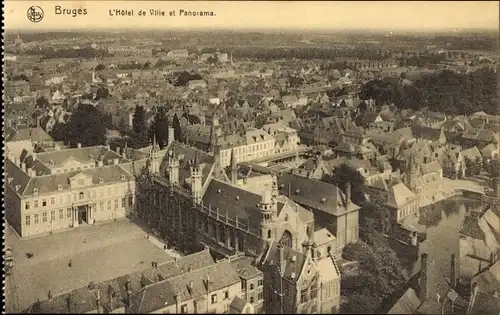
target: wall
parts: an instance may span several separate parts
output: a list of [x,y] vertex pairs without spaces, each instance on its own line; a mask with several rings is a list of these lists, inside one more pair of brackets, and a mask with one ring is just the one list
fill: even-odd
[[321,301],[320,308],[321,314],[327,314],[338,313],[340,306],[340,279],[336,279],[322,284],[321,289]]
[[[210,292],[206,295],[201,296],[206,298],[205,302],[197,306],[196,313],[207,313],[220,314],[229,312],[229,305],[234,297],[241,295],[241,286],[239,280],[238,282],[230,285],[230,286],[222,288],[218,290]],[[195,313],[195,299],[188,299],[177,304],[170,305],[164,308],[159,309],[151,313],[159,314],[164,313],[182,313],[182,306],[187,306],[185,313]],[[211,303],[211,298],[214,294],[218,297],[215,303]],[[229,296],[226,300],[224,297],[224,293],[229,290]],[[200,296],[196,296],[196,298],[200,297]]]
[[[23,237],[38,235],[71,227],[73,220],[73,203],[88,204],[92,206],[92,213],[88,219],[90,224],[94,222],[91,220],[100,221],[106,221],[125,217],[134,211],[135,196],[135,181],[122,182],[106,184],[100,186],[96,185],[74,189],[73,192],[67,191],[58,191],[47,195],[29,196],[23,198],[20,207],[17,207],[22,215],[21,228]],[[26,217],[30,216],[30,224],[26,226]],[[125,207],[122,207],[122,199],[125,198]],[[80,192],[83,192],[83,199],[80,200]],[[29,209],[26,209],[26,203],[29,203]],[[38,217],[38,223],[36,223],[36,217]],[[108,207],[108,202],[111,207]]]
[[9,223],[16,231],[19,235],[24,236],[23,234],[24,232],[22,226],[23,224],[21,215],[22,211],[20,211],[21,207],[21,203],[20,198],[13,190],[11,186],[7,184],[5,184],[5,216],[6,219]]

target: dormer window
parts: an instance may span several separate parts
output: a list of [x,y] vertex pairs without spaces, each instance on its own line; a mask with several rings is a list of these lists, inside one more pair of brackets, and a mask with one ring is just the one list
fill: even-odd
[[121,180],[125,180],[125,175],[124,174],[120,174],[122,175],[120,176]]
[[9,184],[14,180],[12,179],[14,178],[10,177],[8,179]]
[[63,189],[62,185],[59,184],[58,187],[58,191],[62,191]]
[[15,185],[15,190],[18,191],[20,190],[21,186],[22,185]]
[[36,188],[33,189],[33,194],[34,196],[38,196],[38,189]]
[[49,165],[53,165],[54,163],[54,161],[53,160],[49,160]]
[[101,178],[99,178],[99,184],[103,184],[104,182],[105,181]]

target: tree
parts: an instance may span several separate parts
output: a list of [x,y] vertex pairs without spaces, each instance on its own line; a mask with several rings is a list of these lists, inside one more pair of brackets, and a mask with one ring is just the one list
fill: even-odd
[[172,124],[173,129],[174,127],[174,140],[178,141],[182,141],[182,132],[180,122],[178,118],[177,114],[174,114]]
[[35,103],[36,105],[36,107],[43,108],[47,108],[49,105],[49,101],[46,97],[42,96],[38,98],[37,98]]
[[354,287],[348,290],[348,302],[345,308],[347,313],[370,313],[374,314],[381,306],[382,301],[388,297],[401,287],[407,280],[408,276],[396,254],[385,240],[375,245],[371,245],[363,242],[358,243],[356,252],[358,253],[359,260],[359,271],[354,282]]
[[145,115],[146,113],[144,107],[139,105],[136,105],[134,114],[132,122],[133,132],[138,135],[141,134],[146,134],[147,132],[147,128],[145,119]]
[[488,163],[487,170],[490,176],[491,179],[496,178],[500,176],[500,159],[498,158],[494,158]]
[[156,137],[156,140],[160,147],[162,149],[168,141],[168,119],[167,119],[165,107],[161,106],[159,106],[155,115],[153,125],[153,133]]
[[356,170],[345,164],[342,164],[334,170],[332,175],[328,181],[340,188],[346,194],[347,183],[351,184],[351,201],[357,204],[362,204],[365,200],[364,194],[365,188],[365,180],[363,176]]
[[388,209],[384,206],[374,202],[365,202],[360,210],[360,226],[362,239],[365,241],[370,242],[370,234],[373,234],[374,232],[383,233],[387,233],[390,228],[390,214]]
[[95,100],[104,99],[108,98],[110,96],[109,91],[106,87],[102,86],[100,86],[97,88]]
[[105,135],[106,133],[106,119],[93,105],[81,104],[73,113],[69,122],[66,127],[65,140],[70,142],[74,147],[78,142],[83,146],[92,146],[104,144],[106,139]]
[[103,64],[99,64],[95,67],[95,71],[100,71],[105,69],[106,68]]

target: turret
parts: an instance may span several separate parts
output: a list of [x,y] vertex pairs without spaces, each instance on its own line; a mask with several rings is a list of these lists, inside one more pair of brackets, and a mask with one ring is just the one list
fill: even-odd
[[154,133],[153,138],[153,143],[149,153],[149,158],[148,156],[149,162],[149,171],[153,174],[157,174],[159,173],[160,159],[159,148],[156,141],[156,136]]
[[272,193],[269,189],[265,189],[260,203],[259,204],[260,211],[261,215],[261,221],[260,225],[261,231],[261,236],[264,240],[268,240],[274,238],[273,228],[273,224],[276,219],[276,215],[277,215],[275,211],[273,211],[273,206]]
[[170,150],[169,152],[168,165],[168,172],[169,180],[170,184],[179,184],[179,162],[178,158],[175,154],[174,150]]
[[199,164],[198,152],[195,153],[195,158],[193,163],[190,167],[191,181],[191,192],[194,204],[200,204],[202,199],[202,172],[201,168]]

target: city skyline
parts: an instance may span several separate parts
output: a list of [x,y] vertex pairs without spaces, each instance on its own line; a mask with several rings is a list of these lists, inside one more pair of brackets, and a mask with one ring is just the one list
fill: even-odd
[[[396,32],[411,31],[430,32],[448,30],[464,31],[471,30],[498,30],[499,12],[498,2],[492,1],[452,2],[329,2],[256,2],[242,1],[237,3],[216,1],[171,1],[167,2],[141,1],[136,2],[124,1],[83,2],[67,1],[58,2],[52,1],[43,1],[36,3],[21,1],[5,1],[5,30],[30,30],[51,31],[86,28],[95,30],[104,29],[123,29],[123,25],[127,25],[129,29],[144,29],[179,28],[197,30],[202,28],[240,30],[266,29],[270,30],[289,29],[298,29],[319,31],[360,30],[367,29],[381,31],[392,31]],[[202,17],[138,16],[138,10],[152,10],[165,11],[167,15],[170,10],[175,10],[177,15],[180,9],[188,11],[212,11],[216,16]],[[26,16],[26,11],[30,5],[39,5],[44,11],[44,19],[38,23],[31,23]],[[55,15],[56,4],[66,9],[87,9],[87,14],[74,17],[70,15]],[[134,16],[109,16],[109,9],[135,10]]]

